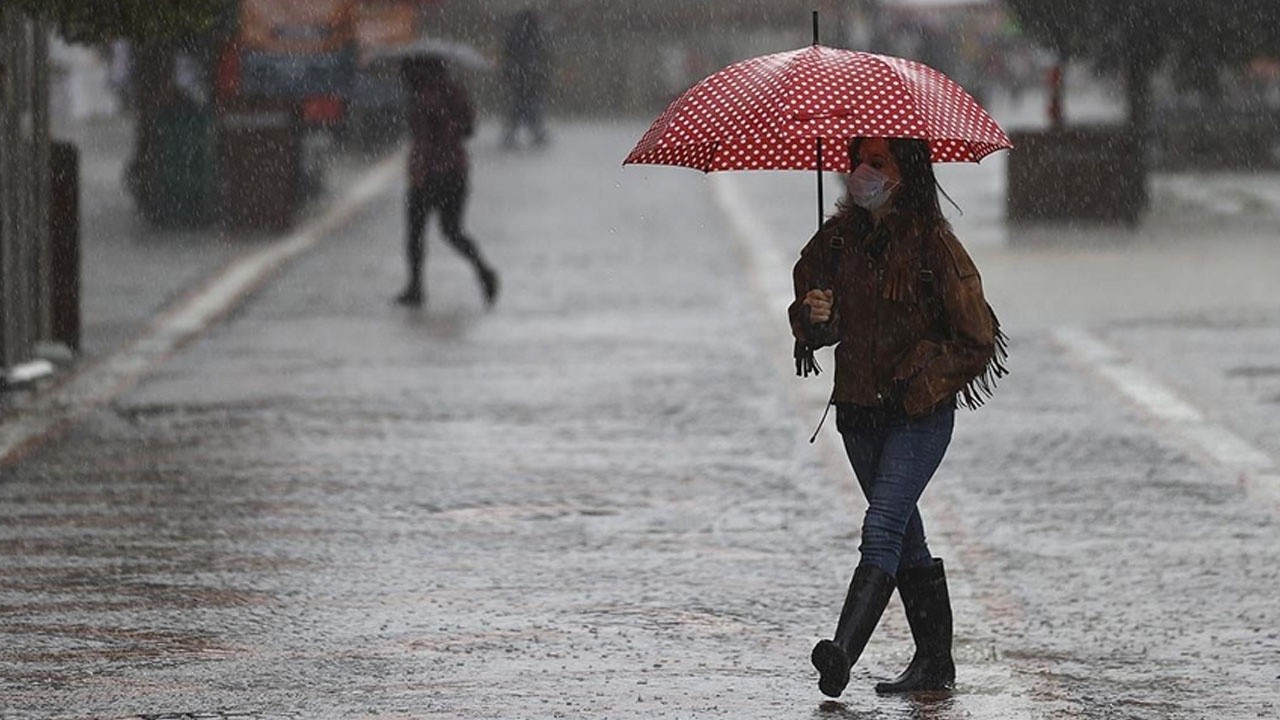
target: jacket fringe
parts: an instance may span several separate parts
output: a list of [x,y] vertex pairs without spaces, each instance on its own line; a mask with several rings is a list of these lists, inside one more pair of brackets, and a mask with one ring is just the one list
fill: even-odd
[[994,351],[983,372],[964,386],[960,392],[956,402],[960,406],[974,411],[983,406],[992,396],[997,385],[998,380],[1009,373],[1006,364],[1008,357],[1008,338],[1001,328],[999,319],[989,304],[987,306],[994,329]]
[[797,340],[794,345],[793,353],[796,369],[796,376],[806,378],[810,375],[821,375],[822,369],[816,360],[814,353],[814,349],[805,342]]

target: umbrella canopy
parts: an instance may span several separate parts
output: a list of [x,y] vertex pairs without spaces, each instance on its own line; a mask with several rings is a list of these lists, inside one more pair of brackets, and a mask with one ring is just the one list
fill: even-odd
[[371,51],[368,59],[369,63],[395,62],[417,58],[433,58],[445,61],[468,69],[486,71],[491,70],[493,66],[489,59],[472,46],[465,43],[435,38],[424,37],[406,45],[378,48]]
[[[1007,136],[969,93],[942,73],[921,63],[900,58],[814,45],[803,49],[759,57],[736,63],[702,80],[671,103],[627,157],[623,164],[664,164],[696,168],[704,171],[770,169],[849,171],[849,160],[843,148],[853,136],[926,139],[934,162],[975,162],[992,152],[1013,147]],[[819,139],[830,152],[816,153]]]

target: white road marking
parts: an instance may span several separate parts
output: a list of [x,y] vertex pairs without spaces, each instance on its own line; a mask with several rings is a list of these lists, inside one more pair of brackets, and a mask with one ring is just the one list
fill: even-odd
[[1204,422],[1203,416],[1197,409],[1180,399],[1177,395],[1131,364],[1129,360],[1100,339],[1082,328],[1059,328],[1054,333],[1055,341],[1108,381],[1118,390],[1156,418],[1167,421],[1200,423]]
[[726,173],[718,173],[708,176],[715,196],[723,213],[741,244],[745,246],[747,265],[752,283],[768,304],[768,309],[777,313],[777,317],[785,318],[787,309],[793,300],[790,268],[793,262],[785,258],[731,175]]
[[237,260],[171,309],[153,319],[144,332],[131,343],[75,374],[0,426],[0,468],[17,460],[24,452],[75,423],[94,408],[110,401],[132,387],[150,370],[223,317],[286,263],[311,249],[327,235],[345,224],[397,178],[406,159],[403,150],[375,165],[319,216],[293,233]]
[[1095,335],[1081,328],[1058,328],[1053,335],[1055,342],[1069,354],[1106,381],[1118,392],[1151,417],[1162,422],[1219,464],[1248,476],[1251,488],[1269,497],[1280,497],[1276,463],[1270,456],[1227,428],[1208,419],[1199,410],[1180,398],[1175,391],[1166,386]]

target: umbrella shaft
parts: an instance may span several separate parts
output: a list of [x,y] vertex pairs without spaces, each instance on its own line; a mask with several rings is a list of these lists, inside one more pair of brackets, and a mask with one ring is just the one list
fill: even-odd
[[816,139],[816,157],[817,161],[816,165],[817,187],[818,213],[818,228],[821,229],[824,219],[823,214],[824,208],[823,191],[822,168],[822,137]]

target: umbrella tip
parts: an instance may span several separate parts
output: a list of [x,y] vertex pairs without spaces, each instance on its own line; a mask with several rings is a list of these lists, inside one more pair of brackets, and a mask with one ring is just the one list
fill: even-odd
[[813,31],[812,33],[813,37],[812,42],[815,46],[819,44],[819,11],[815,9],[812,12],[812,27]]

